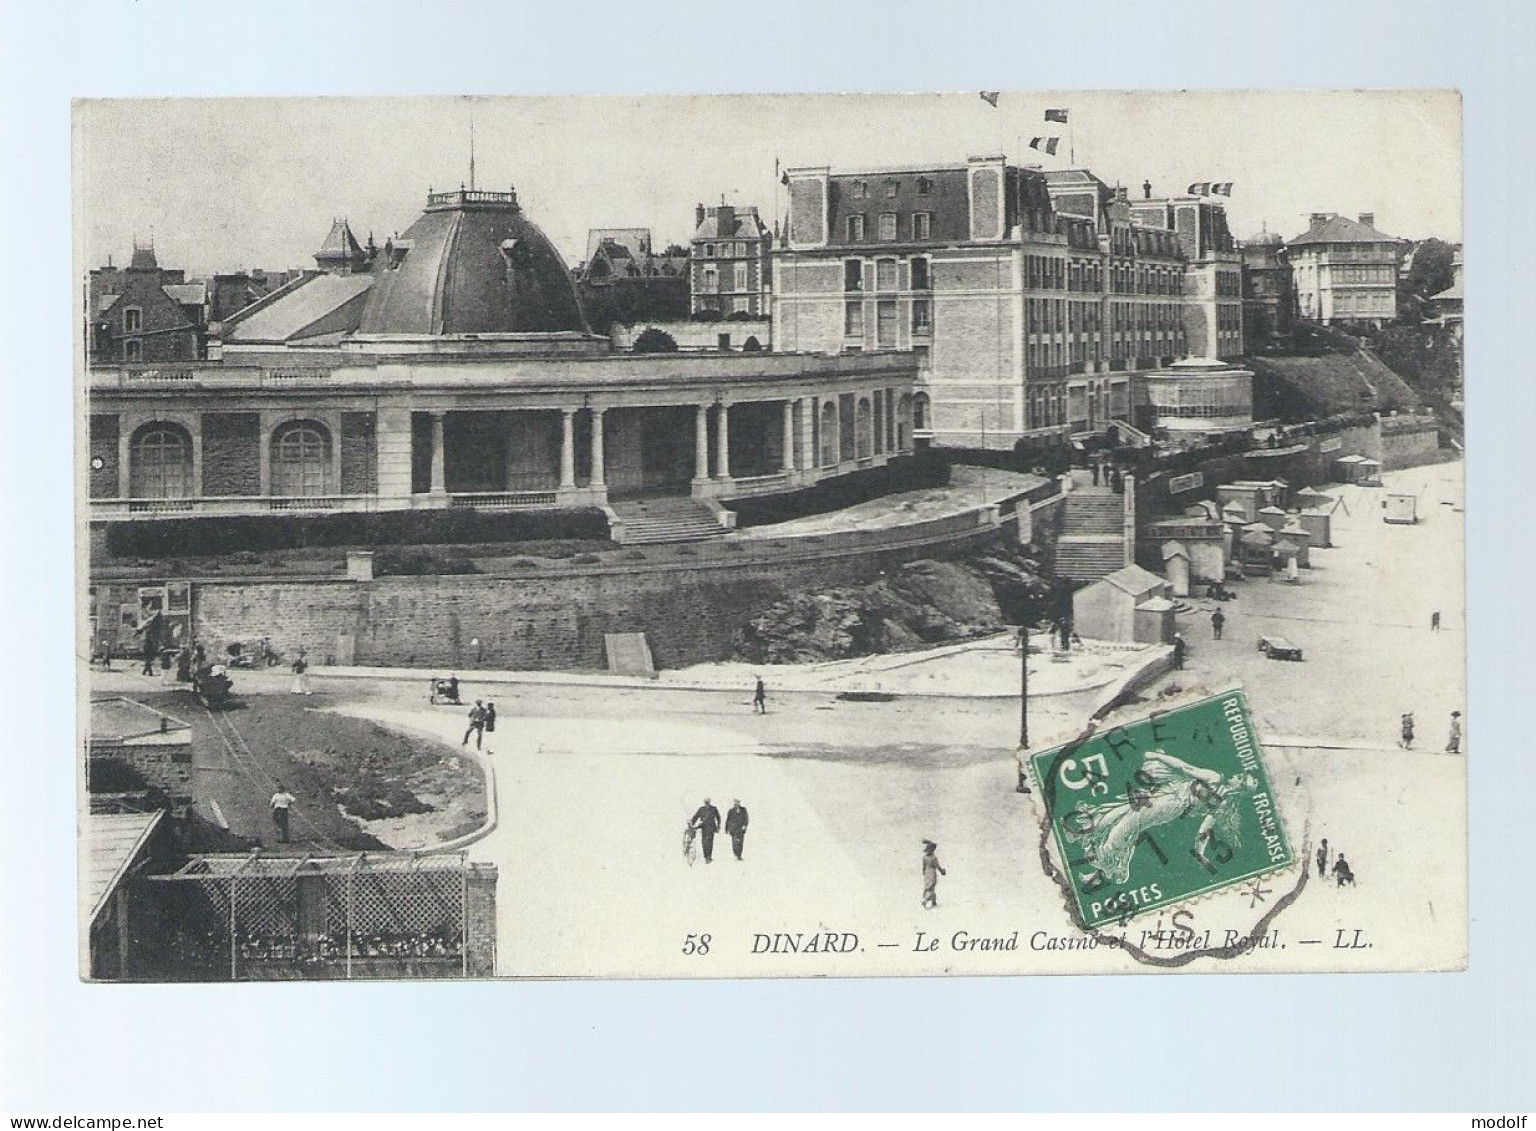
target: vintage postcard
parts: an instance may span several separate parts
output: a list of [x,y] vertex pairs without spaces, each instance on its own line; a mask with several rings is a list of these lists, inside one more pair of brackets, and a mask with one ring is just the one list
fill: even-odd
[[80,965],[93,982],[1438,971],[1468,963],[1463,487],[1461,105],[1454,91],[965,93],[893,95],[80,101],[74,111],[80,690]]

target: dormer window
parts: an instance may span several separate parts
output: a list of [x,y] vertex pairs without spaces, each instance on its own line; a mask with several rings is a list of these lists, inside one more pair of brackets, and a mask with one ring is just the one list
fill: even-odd
[[863,199],[867,197],[867,183],[863,181],[853,181],[851,188],[851,194],[854,199]]
[[894,179],[889,179],[885,181],[885,196],[888,198],[894,198],[898,195],[899,187],[899,182]]
[[928,196],[933,194],[934,181],[930,178],[924,177],[918,177],[916,184],[916,191],[919,196]]
[[138,307],[127,307],[124,311],[124,331],[128,333],[136,333],[142,331],[142,310]]

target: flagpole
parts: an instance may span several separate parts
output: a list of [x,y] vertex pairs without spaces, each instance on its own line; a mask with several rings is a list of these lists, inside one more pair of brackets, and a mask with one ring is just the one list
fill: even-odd
[[1069,129],[1069,163],[1071,167],[1076,167],[1075,154],[1075,140],[1074,127],[1070,107],[1067,112],[1067,116]]

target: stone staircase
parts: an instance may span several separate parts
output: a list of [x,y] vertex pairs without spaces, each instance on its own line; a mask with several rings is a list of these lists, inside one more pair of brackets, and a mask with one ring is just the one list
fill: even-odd
[[691,498],[657,497],[616,501],[609,505],[623,523],[622,543],[626,545],[637,545],[693,541],[721,536],[725,531],[709,507]]
[[1123,498],[1113,493],[1079,489],[1067,495],[1062,530],[1056,549],[1056,574],[1074,581],[1094,581],[1123,567],[1126,563],[1124,537]]

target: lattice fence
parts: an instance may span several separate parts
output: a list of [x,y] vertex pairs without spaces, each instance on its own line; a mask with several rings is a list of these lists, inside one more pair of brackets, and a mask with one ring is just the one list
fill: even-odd
[[171,980],[265,980],[269,979],[459,977],[469,974],[469,945],[466,935],[469,867],[463,855],[419,856],[384,854],[321,858],[197,857],[173,874],[141,877],[136,884],[130,932],[138,976]]

